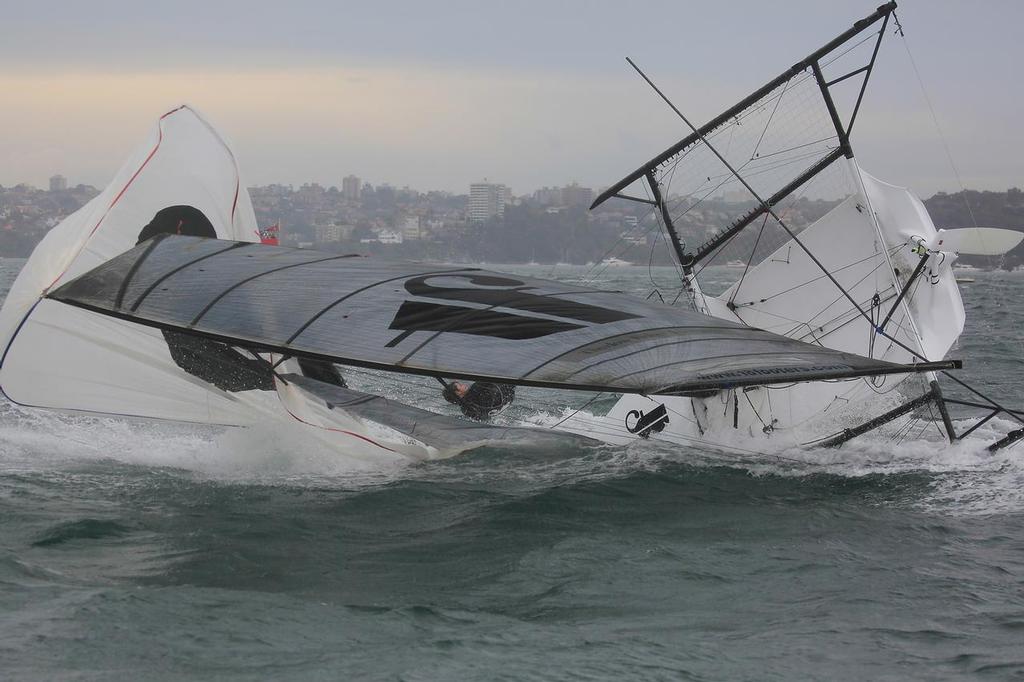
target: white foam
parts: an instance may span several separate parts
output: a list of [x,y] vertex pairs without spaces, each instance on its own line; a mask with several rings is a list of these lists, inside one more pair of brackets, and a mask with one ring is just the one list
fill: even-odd
[[224,428],[105,417],[94,417],[23,408],[9,404],[4,406],[0,423],[0,465],[7,471],[27,471],[66,467],[70,464],[94,461],[114,461],[132,465],[178,469],[199,477],[225,481],[254,482],[286,482],[292,479],[313,479],[392,474],[396,468],[394,463],[375,464],[348,458],[311,435],[305,426],[283,422],[264,427],[242,428]]
[[[956,514],[991,514],[1024,511],[1024,440],[993,454],[986,448],[1020,425],[1014,422],[996,417],[963,440],[949,444],[933,424],[919,432],[917,427],[902,441],[893,440],[892,430],[866,434],[838,448],[792,448],[776,453],[760,453],[745,449],[730,449],[750,442],[724,443],[722,448],[675,445],[664,441],[633,441],[627,446],[608,449],[619,455],[602,459],[600,466],[586,473],[585,477],[605,477],[658,466],[659,462],[676,462],[702,466],[727,466],[742,469],[754,475],[772,475],[796,478],[824,474],[846,477],[923,473],[931,476],[931,488],[918,504],[919,508]],[[974,419],[954,422],[957,432],[962,432],[974,424]],[[594,415],[582,411],[577,415],[586,420],[594,419]],[[576,413],[568,410],[563,417]],[[554,423],[550,416],[544,423]]]
[[[468,477],[514,479],[536,485],[574,483],[619,478],[640,471],[656,471],[667,463],[683,463],[695,466],[730,466],[757,475],[797,477],[819,474],[853,477],[921,472],[933,475],[930,492],[919,500],[920,508],[956,514],[993,514],[1024,510],[1024,441],[993,455],[984,448],[1018,426],[1013,422],[995,418],[965,440],[949,446],[930,430],[925,437],[897,443],[879,434],[868,434],[837,449],[793,449],[777,454],[739,453],[653,441],[634,441],[628,445],[588,448],[531,459],[485,460],[482,466],[460,460],[412,468],[392,461],[370,462],[350,458],[313,436],[300,424],[279,423],[263,428],[227,429],[136,420],[81,416],[22,408],[8,404],[0,408],[0,467],[9,472],[61,469],[90,462],[113,461],[136,466],[170,468],[194,478],[226,482],[342,487],[376,485],[402,478]],[[957,423],[958,431],[968,427],[970,422]]]

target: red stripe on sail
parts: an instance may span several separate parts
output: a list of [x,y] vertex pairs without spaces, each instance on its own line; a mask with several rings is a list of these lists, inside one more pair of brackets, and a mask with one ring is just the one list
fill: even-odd
[[[143,162],[111,202],[104,213],[94,226],[90,231],[88,237],[91,238],[102,224],[113,208],[119,201],[132,184],[154,156],[158,150],[163,140],[163,120],[173,114],[188,107],[186,105],[182,105],[163,114],[158,120],[158,140]],[[70,267],[70,262],[44,291],[47,291],[55,285],[67,271],[67,267]],[[237,198],[237,179],[236,181],[236,200]]]

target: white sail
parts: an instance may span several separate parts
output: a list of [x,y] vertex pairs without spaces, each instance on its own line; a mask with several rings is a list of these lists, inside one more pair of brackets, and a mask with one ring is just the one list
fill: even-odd
[[957,229],[940,229],[934,239],[925,245],[930,249],[968,255],[995,256],[1006,254],[1024,240],[1024,232],[997,228],[974,227]]
[[219,424],[247,424],[255,418],[245,396],[216,390],[181,370],[171,359],[161,332],[72,309],[42,298],[46,292],[134,246],[143,227],[163,208],[185,204],[201,210],[221,238],[240,240],[257,239],[255,216],[231,149],[199,113],[185,105],[163,114],[149,135],[101,194],[50,231],[32,254],[11,289],[0,312],[0,386],[10,400],[23,405]]
[[[951,268],[955,259],[952,254],[940,252],[929,257],[924,280],[911,287],[906,298],[912,320],[916,326],[920,352],[929,359],[941,359],[951,348],[964,329],[965,315],[962,299]],[[900,272],[899,281],[903,285],[920,259],[911,247],[921,237],[928,241],[935,239],[937,231],[922,201],[906,188],[889,184],[875,178],[858,168],[877,220],[879,231],[893,255],[894,267]]]

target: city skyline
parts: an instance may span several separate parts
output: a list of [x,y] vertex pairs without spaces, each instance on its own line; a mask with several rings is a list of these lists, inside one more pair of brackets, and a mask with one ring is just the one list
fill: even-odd
[[[185,100],[199,107],[232,141],[248,185],[317,183],[337,186],[353,172],[371,182],[458,192],[484,177],[497,178],[517,192],[575,181],[594,188],[607,186],[685,134],[677,118],[622,61],[631,54],[691,119],[703,122],[874,9],[875,2],[830,4],[798,0],[784,7],[743,2],[720,6],[657,2],[644,14],[611,2],[519,3],[505,10],[456,1],[425,7],[412,3],[344,7],[310,0],[282,13],[278,5],[182,2],[173,15],[119,0],[89,4],[14,5],[5,16],[10,35],[0,49],[7,66],[0,87],[15,94],[0,113],[0,185],[26,181],[41,187],[55,171],[100,188],[164,110]],[[889,35],[884,43],[853,141],[862,165],[875,175],[926,195],[960,188],[913,72],[916,63],[965,187],[998,190],[1020,184],[1017,152],[1024,144],[1018,121],[1022,108],[1016,66],[1024,61],[1024,49],[1013,33],[1024,20],[1021,3],[993,2],[980,6],[908,0],[898,10],[914,59],[912,64],[899,36]],[[155,22],[176,39],[173,47],[154,49],[150,31]],[[678,41],[680,26],[701,27]]]
[[[471,182],[464,191],[413,187],[406,185],[400,187],[387,181],[373,182],[349,172],[339,183],[324,184],[314,181],[308,181],[300,183],[270,182],[262,185],[248,184],[248,189],[282,186],[291,188],[307,186],[315,186],[338,191],[348,200],[358,200],[361,192],[368,188],[387,188],[424,194],[439,192],[453,196],[464,196],[472,198],[474,187],[490,186],[501,187],[505,203],[514,198],[540,198],[541,203],[559,203],[550,199],[556,192],[560,197],[563,192],[568,192],[575,197],[567,202],[574,204],[588,203],[593,198],[594,188],[585,187],[574,181],[559,185],[530,188],[518,194],[512,192],[512,188],[502,183],[491,183],[485,178],[479,182]],[[6,185],[0,183],[0,187],[14,188],[20,186],[25,186],[37,189],[53,191],[62,191],[79,186],[100,190],[102,187],[68,178],[58,171],[40,185],[25,180]],[[577,199],[579,195],[588,197],[586,203]]]
[[[547,185],[516,192],[506,184],[489,182],[486,177],[482,181],[469,183],[463,190],[398,186],[389,182],[373,182],[349,172],[339,183],[322,183],[315,181],[307,181],[298,183],[274,181],[263,184],[247,183],[247,190],[256,190],[279,186],[295,190],[307,186],[320,187],[326,190],[335,190],[349,200],[358,200],[362,191],[368,188],[381,189],[386,188],[402,192],[411,192],[421,195],[436,193],[472,200],[474,186],[492,185],[503,187],[505,204],[513,200],[531,199],[541,204],[552,205],[563,203],[570,205],[590,205],[596,194],[604,190],[605,186],[593,188],[581,185],[575,180],[563,184]],[[59,172],[50,176],[44,183],[36,184],[24,180],[7,185],[0,183],[0,188],[12,188],[26,186],[36,190],[61,191],[83,187],[99,191],[102,187],[68,178]],[[708,198],[735,203],[748,203],[753,199],[743,190],[721,190]],[[1020,190],[1021,183],[1005,187],[992,189],[966,186],[965,190],[971,192],[1001,192]],[[922,199],[941,194],[959,193],[958,188],[951,191],[939,190],[928,195],[919,195]],[[669,194],[678,198],[681,194]],[[567,194],[573,198],[564,199]]]

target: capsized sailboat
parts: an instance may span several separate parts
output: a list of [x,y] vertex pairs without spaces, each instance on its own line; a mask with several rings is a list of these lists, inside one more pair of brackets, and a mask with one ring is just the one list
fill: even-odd
[[[963,330],[965,313],[952,269],[958,254],[1003,254],[1020,243],[1024,233],[990,228],[936,230],[922,202],[909,191],[871,177],[857,162],[850,139],[883,40],[895,16],[896,2],[889,2],[698,129],[634,63],[630,62],[692,132],[602,193],[591,208],[613,201],[645,204],[670,239],[679,273],[684,304],[710,318],[767,330],[807,344],[899,364],[936,362],[945,357]],[[952,403],[989,409],[987,420],[1000,413],[1019,421],[1019,416],[953,377],[984,403],[945,399],[934,371],[928,371],[912,382],[904,375],[724,387],[705,396],[624,395],[606,416],[576,415],[562,426],[581,433],[602,432],[613,442],[626,442],[637,435],[682,443],[738,444],[762,451],[802,445],[834,445],[923,409],[937,409],[950,441],[958,437],[945,406]],[[712,210],[727,217],[716,230],[702,234],[696,215]],[[731,279],[724,290],[711,291],[704,285],[710,274]],[[992,447],[1000,448],[1024,436],[1019,429]],[[730,202],[715,201],[728,194]]]
[[[377,461],[442,458],[485,443],[622,442],[643,438],[722,445],[753,438],[761,451],[796,444],[835,444],[928,404],[946,410],[934,373],[959,368],[959,361],[944,358],[963,327],[963,308],[950,269],[958,248],[997,251],[1012,240],[1000,231],[943,235],[934,229],[921,203],[907,191],[871,178],[856,164],[848,136],[878,49],[875,41],[867,64],[837,76],[835,53],[880,21],[878,41],[895,6],[888,5],[599,196],[648,203],[672,239],[689,306],[674,306],[642,301],[614,292],[460,266],[401,263],[279,247],[259,230],[233,152],[204,117],[185,105],[168,112],[103,193],[51,231],[28,260],[0,311],[0,387],[10,400],[24,406],[230,426],[293,422],[348,457]],[[456,378],[622,396],[607,415],[593,416],[578,410],[552,427],[479,424],[348,387],[336,366],[449,379]],[[697,250],[684,248],[683,231],[688,213],[726,186],[742,186],[753,198],[730,226],[711,234]],[[704,289],[699,275],[707,264],[743,260],[737,280],[717,296]],[[849,123],[841,124],[831,89],[863,78]],[[926,393],[904,401],[895,390],[908,375],[923,377]],[[810,102],[824,111],[824,124],[801,112]],[[633,183],[646,184],[647,198],[627,193]],[[1000,447],[1024,435],[1024,428],[995,445]],[[983,397],[996,413],[1016,414]],[[729,156],[717,151],[727,134]]]
[[104,192],[48,234],[25,265],[0,312],[0,385],[8,399],[25,406],[232,426],[298,421],[323,441],[355,458],[407,460],[448,456],[483,443],[581,438],[594,443],[595,434],[573,435],[541,428],[482,425],[355,391],[329,378],[332,364],[438,377],[456,377],[549,388],[660,396],[704,396],[748,386],[920,372],[959,366],[955,361],[897,363],[827,348],[686,309],[638,301],[617,293],[463,267],[386,262],[259,243],[254,214],[230,148],[202,116],[185,105],[162,116],[152,134]]

